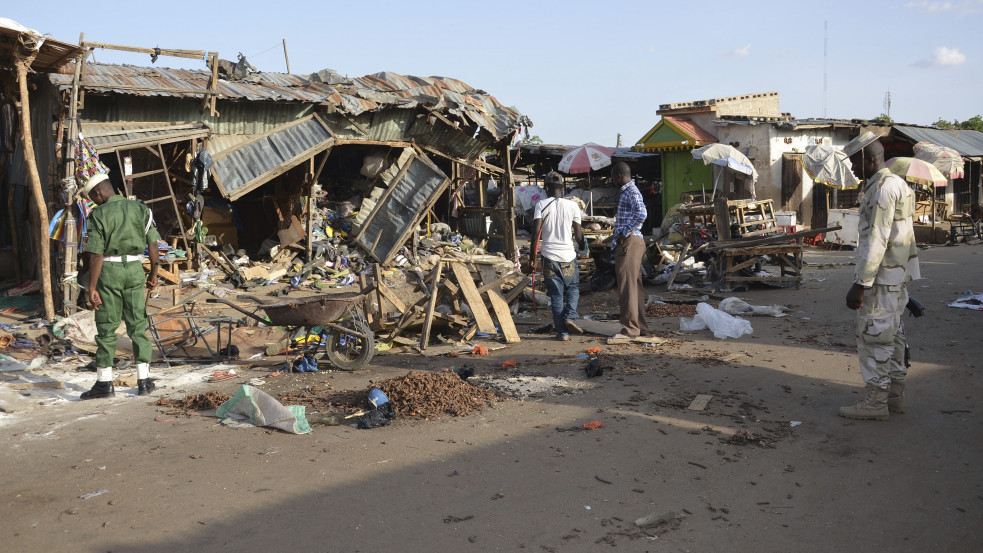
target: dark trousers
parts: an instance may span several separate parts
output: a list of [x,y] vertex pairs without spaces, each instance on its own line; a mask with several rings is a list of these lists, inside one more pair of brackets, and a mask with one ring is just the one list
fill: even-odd
[[641,264],[645,249],[644,239],[635,235],[619,238],[616,248],[615,263],[620,311],[621,334],[629,336],[638,336],[643,333],[650,333],[645,317],[645,302],[643,285],[641,273]]
[[580,292],[579,287],[579,274],[576,260],[568,262],[553,261],[543,257],[543,274],[545,286],[550,297],[554,324],[557,333],[562,334],[570,332],[565,323],[566,320],[574,320],[578,318],[577,312]]

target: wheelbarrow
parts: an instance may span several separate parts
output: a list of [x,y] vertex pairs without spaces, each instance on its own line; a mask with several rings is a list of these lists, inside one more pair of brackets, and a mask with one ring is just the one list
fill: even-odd
[[317,326],[323,327],[326,339],[316,346],[314,354],[323,353],[332,365],[344,371],[354,371],[368,364],[374,353],[374,336],[359,305],[365,296],[355,292],[327,294],[303,298],[272,301],[249,295],[238,295],[236,299],[253,301],[267,314],[264,318],[227,299],[209,298],[206,303],[221,303],[265,324],[276,326],[311,328]]

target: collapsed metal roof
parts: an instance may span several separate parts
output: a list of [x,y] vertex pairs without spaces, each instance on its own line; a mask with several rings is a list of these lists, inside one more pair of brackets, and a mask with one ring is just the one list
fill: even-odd
[[[219,100],[298,102],[330,105],[338,112],[354,116],[386,108],[415,108],[421,105],[457,120],[466,126],[476,125],[490,134],[496,142],[520,126],[531,126],[532,122],[513,107],[504,107],[494,97],[451,78],[403,76],[388,71],[357,78],[343,77],[329,69],[310,75],[257,72],[239,81],[219,79],[215,87]],[[191,98],[203,97],[209,94],[210,71],[91,63],[86,63],[81,85],[91,92],[153,97],[157,96]],[[68,74],[51,74],[51,81],[64,90],[72,85],[72,76]]]
[[960,129],[943,129],[896,125],[892,128],[899,133],[915,142],[925,141],[956,150],[962,157],[974,157],[983,156],[983,133],[974,130]]

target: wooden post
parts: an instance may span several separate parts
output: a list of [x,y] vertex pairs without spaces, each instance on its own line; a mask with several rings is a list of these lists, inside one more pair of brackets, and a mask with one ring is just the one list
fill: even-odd
[[514,183],[511,168],[511,161],[509,144],[513,135],[510,134],[503,146],[503,154],[502,156],[505,161],[505,170],[502,180],[501,188],[502,192],[502,210],[504,222],[505,248],[506,248],[505,257],[512,261],[517,261],[517,252],[515,234],[515,219],[513,215],[514,201]]
[[290,69],[289,60],[287,52],[287,50],[286,41],[284,37],[283,42],[283,47],[287,74],[291,73]]
[[720,197],[713,200],[715,225],[718,235],[718,240],[723,241],[738,237],[732,237],[730,229],[730,220],[728,204],[726,197]]
[[29,94],[27,84],[27,71],[38,52],[26,44],[24,40],[35,42],[22,33],[20,47],[21,51],[17,55],[16,67],[20,92],[21,138],[26,171],[32,192],[32,202],[38,225],[36,237],[39,241],[38,246],[38,276],[43,296],[45,319],[51,321],[55,316],[52,293],[50,258],[50,244],[47,230],[48,222],[48,212],[37,166],[31,130]]
[[[64,178],[69,179],[74,179],[75,169],[75,150],[72,146],[77,139],[78,126],[76,121],[78,114],[78,99],[81,76],[81,59],[76,60],[68,114],[69,119],[65,136],[58,138],[64,140],[68,151],[65,157],[65,167]],[[80,238],[77,234],[76,220],[74,216],[76,196],[76,191],[80,182],[66,188],[72,193],[67,195],[65,208],[66,218],[65,239],[63,243],[64,255],[63,276],[78,272],[78,242]],[[78,297],[78,288],[71,283],[63,282],[61,291],[62,303],[62,312],[65,316],[74,314]],[[84,41],[84,33],[80,33],[79,44],[82,45]]]

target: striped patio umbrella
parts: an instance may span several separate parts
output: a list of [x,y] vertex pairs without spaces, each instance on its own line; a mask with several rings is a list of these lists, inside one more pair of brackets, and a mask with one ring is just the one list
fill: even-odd
[[948,179],[932,164],[920,159],[909,157],[896,157],[887,161],[886,165],[891,172],[901,177],[910,183],[920,185],[926,188],[946,186]]
[[561,160],[558,165],[558,171],[569,174],[588,173],[593,170],[597,170],[612,165],[611,157],[616,153],[614,149],[606,147],[593,143],[588,143],[581,146],[567,150],[563,155]]
[[923,141],[919,142],[914,145],[914,157],[928,162],[938,168],[943,175],[953,179],[964,177],[964,162],[960,154],[954,149]]

